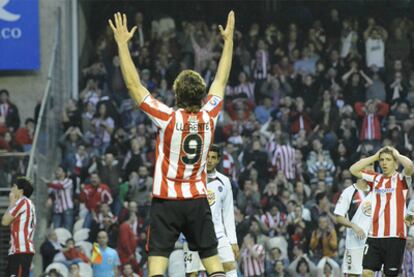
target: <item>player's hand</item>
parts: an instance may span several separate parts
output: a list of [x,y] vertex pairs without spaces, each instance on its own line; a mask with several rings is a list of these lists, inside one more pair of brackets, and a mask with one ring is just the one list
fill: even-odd
[[12,192],[10,192],[9,195],[9,200],[10,206],[14,206],[15,202],[16,204],[17,199],[16,195]]
[[389,147],[383,147],[379,149],[375,154],[375,159],[378,160],[379,160],[380,156],[380,152],[381,152],[387,148]]
[[110,26],[113,31],[115,39],[118,44],[127,43],[133,36],[137,28],[135,25],[131,30],[132,31],[128,31],[127,24],[127,18],[125,14],[122,14],[122,16],[119,12],[114,14],[114,18],[115,26],[111,19],[108,20]]
[[404,219],[404,221],[407,226],[408,227],[412,226],[414,223],[414,215],[407,215]]
[[399,151],[395,148],[394,147],[390,147],[390,148],[392,151],[392,153],[395,159],[399,159],[398,158],[400,155]]
[[234,28],[235,22],[235,18],[234,11],[230,11],[228,15],[226,27],[224,30],[222,25],[220,25],[218,26],[219,30],[224,41],[231,41],[233,40]]
[[352,228],[356,235],[358,239],[362,240],[365,239],[365,233],[362,228],[359,228],[361,227],[355,225],[353,228]]
[[232,248],[235,258],[236,262],[239,258],[240,256],[240,251],[238,245],[239,244],[232,244],[232,246],[231,244]]

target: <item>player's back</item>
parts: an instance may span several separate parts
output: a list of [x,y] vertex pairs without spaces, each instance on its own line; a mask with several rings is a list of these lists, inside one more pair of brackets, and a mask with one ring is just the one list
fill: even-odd
[[141,109],[146,112],[158,128],[156,147],[156,161],[154,173],[153,196],[157,198],[170,199],[188,199],[193,198],[206,197],[206,163],[208,151],[213,140],[216,121],[222,104],[222,99],[215,96],[210,96],[205,104],[200,111],[194,113],[190,113],[183,109],[174,110],[166,106],[149,95],[141,105]]

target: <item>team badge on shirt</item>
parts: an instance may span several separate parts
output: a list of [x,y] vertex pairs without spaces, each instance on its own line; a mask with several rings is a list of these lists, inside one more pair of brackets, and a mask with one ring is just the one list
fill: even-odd
[[367,202],[363,203],[362,207],[362,211],[365,215],[370,217],[372,212],[371,211],[371,202],[369,201],[365,201]]

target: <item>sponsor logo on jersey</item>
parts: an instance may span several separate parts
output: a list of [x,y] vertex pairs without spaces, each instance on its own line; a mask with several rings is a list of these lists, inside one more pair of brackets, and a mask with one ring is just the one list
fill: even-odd
[[216,201],[216,196],[214,192],[215,191],[209,190],[207,190],[207,199],[210,206],[214,205]]
[[381,194],[393,193],[395,190],[395,188],[376,188],[375,191],[376,193]]

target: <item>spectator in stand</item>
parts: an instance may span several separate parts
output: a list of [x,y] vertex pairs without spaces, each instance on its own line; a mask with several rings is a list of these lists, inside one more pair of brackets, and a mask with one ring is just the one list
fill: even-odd
[[92,221],[93,217],[96,217],[96,213],[98,212],[99,204],[103,203],[107,203],[109,206],[113,201],[110,189],[107,185],[102,183],[97,173],[92,173],[90,179],[91,184],[81,185],[80,202],[85,203],[87,210],[88,208],[88,213],[85,218],[84,225],[82,225],[86,228],[90,228]]
[[[88,170],[91,160],[89,154],[87,150],[86,145],[80,143],[77,147],[76,152],[72,152],[68,154],[66,158],[64,158],[62,162],[67,171],[69,175],[76,178],[76,183],[78,184],[85,181],[87,176]],[[77,186],[77,192],[79,189]]]
[[142,157],[142,153],[140,147],[141,149],[138,139],[132,139],[130,142],[130,149],[127,153],[123,162],[123,164],[122,168],[125,172],[125,176],[129,177],[132,172],[137,170],[140,166],[144,164]]
[[335,223],[336,223],[336,221],[335,217],[331,211],[331,205],[332,203],[328,200],[327,195],[325,191],[318,191],[315,195],[315,204],[311,209],[311,222],[314,228],[316,229],[319,224],[319,217],[322,216],[328,216],[331,221]]
[[321,216],[318,220],[318,228],[312,232],[309,248],[313,251],[313,258],[316,262],[323,257],[328,257],[333,258],[337,257],[338,253],[337,236],[335,229],[330,222],[329,218],[326,216]]
[[107,104],[102,102],[98,105],[97,112],[92,121],[92,128],[94,136],[93,141],[93,147],[97,150],[97,154],[101,155],[105,153],[106,148],[109,146],[111,139],[111,135],[114,129],[115,125],[114,119],[111,117],[109,115]]
[[369,69],[374,66],[380,69],[383,69],[385,64],[385,41],[387,40],[388,34],[385,29],[377,25],[376,24],[374,18],[368,18],[368,26],[364,33],[365,44],[366,54],[366,65]]
[[127,263],[123,265],[122,276],[123,277],[140,277],[141,275],[136,274],[133,270],[133,268],[131,264]]
[[9,100],[9,92],[5,89],[1,89],[0,92],[0,131],[4,132],[5,130],[9,130],[10,132],[14,132],[19,128],[20,124],[20,120],[18,108]]
[[149,175],[148,168],[144,166],[139,166],[138,171],[138,175],[135,171],[131,173],[129,183],[130,189],[128,193],[129,195],[129,199],[136,202],[140,208],[144,208],[145,206],[149,206],[151,197],[151,190],[152,186],[153,178]]
[[83,134],[78,127],[69,127],[64,134],[60,137],[59,142],[59,144],[62,150],[62,153],[63,159],[67,159],[70,155],[76,152],[77,148],[80,144],[84,144],[87,142],[86,139]]
[[86,263],[90,263],[90,261],[88,257],[77,247],[75,247],[75,243],[74,239],[70,238],[66,240],[66,244],[64,248],[60,249],[66,259],[65,264],[69,267],[71,263],[76,262],[74,263],[82,262]]
[[263,245],[257,243],[257,236],[252,233],[248,233],[243,240],[243,244],[241,250],[241,266],[243,269],[243,277],[259,277],[264,276],[265,270],[265,264],[264,266],[265,258],[265,249]]
[[69,269],[69,277],[81,277],[80,272],[80,268],[78,263],[76,262],[74,262],[70,264]]
[[100,255],[103,257],[101,263],[95,263],[92,265],[93,271],[93,277],[115,277],[119,276],[119,272],[118,268],[121,264],[120,265],[120,260],[118,254],[115,249],[108,246],[108,234],[104,231],[100,231],[98,234],[97,239],[99,246]]
[[74,216],[73,189],[73,181],[67,176],[67,172],[63,167],[59,166],[55,172],[55,178],[53,181],[47,180],[43,178],[43,182],[47,183],[49,195],[48,203],[53,203],[53,222],[54,228],[58,228],[63,227],[69,231],[72,231]]
[[42,257],[43,265],[43,270],[44,270],[52,263],[54,258],[56,254],[61,252],[62,248],[62,247],[58,241],[58,239],[56,233],[52,228],[48,232],[47,239],[42,244],[40,248],[40,252]]
[[78,107],[78,103],[73,99],[69,99],[62,113],[62,117],[63,129],[64,131],[71,127],[75,127],[82,128],[82,122],[81,113]]
[[374,141],[379,142],[381,139],[381,119],[387,115],[389,110],[389,106],[387,103],[376,100],[368,100],[365,104],[360,102],[355,103],[355,112],[362,120],[360,135],[360,141]]
[[108,246],[112,248],[116,248],[117,246],[119,227],[116,221],[115,222],[113,216],[107,214],[102,216],[102,219],[99,223],[95,220],[91,226],[88,241],[93,242],[97,240],[98,233],[101,231],[105,231],[107,233],[108,237]]
[[261,220],[263,228],[263,232],[269,236],[270,237],[281,236],[285,234],[286,232],[286,220],[287,222],[286,214],[280,211],[276,203],[271,203],[268,207],[268,211],[264,213],[261,217]]
[[138,245],[138,221],[136,213],[129,213],[128,219],[120,225],[117,246],[117,251],[119,255],[121,264],[130,264],[133,268],[134,272],[139,272],[140,270],[139,263],[138,265],[136,254],[136,249]]
[[243,185],[243,189],[238,191],[237,198],[238,207],[239,207],[241,211],[247,215],[252,215],[259,209],[260,205],[260,193],[257,188],[253,188],[251,180],[247,179],[248,180],[245,180]]
[[89,169],[91,171],[95,171],[96,168],[101,181],[109,187],[113,201],[111,207],[113,212],[117,217],[120,211],[122,203],[120,201],[119,195],[121,175],[120,165],[118,161],[114,159],[114,153],[107,152],[104,156],[102,160],[99,160],[93,163]]
[[18,128],[16,131],[15,136],[15,140],[16,144],[22,147],[24,152],[29,152],[32,146],[35,129],[35,123],[33,119],[29,118],[25,120],[25,127]]

